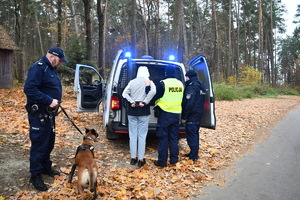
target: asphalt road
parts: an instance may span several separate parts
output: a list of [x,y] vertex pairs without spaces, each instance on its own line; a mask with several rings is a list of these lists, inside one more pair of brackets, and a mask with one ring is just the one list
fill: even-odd
[[204,196],[199,196],[193,200],[300,200],[300,106],[297,109],[290,112],[287,117],[273,128],[270,137],[262,143],[258,144],[251,155],[244,157],[238,161],[232,170],[228,170],[225,174],[228,182],[225,186],[209,186],[202,189]]

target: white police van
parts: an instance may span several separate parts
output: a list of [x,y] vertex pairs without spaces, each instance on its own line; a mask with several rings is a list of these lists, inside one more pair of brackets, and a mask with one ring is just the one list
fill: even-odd
[[[115,139],[119,138],[120,134],[128,134],[127,105],[126,99],[122,98],[122,93],[128,82],[136,77],[139,66],[146,66],[148,69],[150,74],[150,78],[156,85],[161,80],[165,79],[165,70],[166,66],[171,65],[175,67],[176,71],[176,77],[184,83],[186,70],[184,64],[172,61],[162,60],[156,60],[149,56],[144,56],[139,59],[135,59],[131,58],[130,53],[120,50],[117,54],[110,72],[106,85],[104,85],[104,81],[103,79],[96,69],[90,66],[79,64],[76,65],[76,69],[74,83],[74,90],[77,94],[77,112],[99,112],[99,108],[101,101],[103,108],[103,126],[106,130],[106,137],[109,139]],[[204,56],[201,55],[194,58],[188,62],[187,69],[192,69],[196,71],[200,80],[205,84],[206,89],[205,108],[205,112],[201,123],[201,127],[215,129],[216,125],[216,120],[214,111],[215,107],[214,102],[214,94],[207,62]],[[152,101],[150,102],[151,108],[150,107],[151,113],[149,120],[149,133],[155,133],[156,129],[157,118],[154,115],[153,108],[156,102]],[[183,123],[180,127],[180,136],[185,134],[184,126]]]

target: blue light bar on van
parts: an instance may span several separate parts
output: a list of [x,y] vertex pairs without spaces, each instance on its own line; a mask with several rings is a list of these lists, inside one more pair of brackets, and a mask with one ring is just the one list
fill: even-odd
[[154,58],[153,57],[148,55],[145,55],[141,57],[141,59],[145,59],[154,60]]
[[174,61],[175,60],[175,56],[174,55],[170,55],[169,58],[170,61]]
[[131,58],[131,52],[125,52],[125,57],[127,58]]

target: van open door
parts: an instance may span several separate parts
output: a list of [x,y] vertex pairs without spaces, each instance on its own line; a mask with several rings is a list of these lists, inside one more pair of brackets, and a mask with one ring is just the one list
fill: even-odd
[[77,95],[77,111],[80,112],[99,112],[99,106],[101,102],[103,97],[104,83],[103,79],[96,69],[90,66],[79,64],[77,64],[76,67],[74,83],[74,90]]
[[201,121],[200,127],[215,129],[216,127],[215,106],[214,93],[213,89],[210,75],[207,63],[205,58],[203,55],[199,55],[188,62],[189,71],[190,70],[195,70],[197,74],[200,81],[205,85],[206,91],[204,107],[204,113],[202,118]]

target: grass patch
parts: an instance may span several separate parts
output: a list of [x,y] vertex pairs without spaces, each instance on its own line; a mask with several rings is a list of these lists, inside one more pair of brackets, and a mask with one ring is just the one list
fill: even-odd
[[215,98],[217,101],[226,100],[228,101],[239,100],[247,98],[268,97],[276,97],[279,95],[293,95],[300,96],[299,92],[296,90],[289,88],[275,88],[271,87],[268,85],[258,85],[240,86],[225,84],[221,83],[223,84],[214,84],[214,90]]

